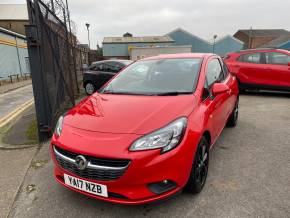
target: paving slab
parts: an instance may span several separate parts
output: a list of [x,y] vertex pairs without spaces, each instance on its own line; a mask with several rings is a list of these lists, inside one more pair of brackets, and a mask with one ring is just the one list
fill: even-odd
[[35,154],[36,148],[30,148],[32,149],[10,150],[0,150],[0,158],[1,162],[0,175],[0,217],[7,217],[18,192],[22,183],[24,177],[30,165],[32,158]]

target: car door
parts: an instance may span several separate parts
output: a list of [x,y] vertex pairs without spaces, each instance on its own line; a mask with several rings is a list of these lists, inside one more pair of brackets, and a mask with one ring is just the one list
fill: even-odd
[[290,63],[290,57],[288,54],[280,52],[266,52],[265,55],[266,64],[270,75],[271,75],[269,84],[275,86],[286,86],[290,87],[290,66],[287,65]]
[[271,77],[268,70],[264,60],[264,53],[262,52],[254,52],[252,53],[242,54],[238,59],[236,64],[239,69],[238,72],[238,76],[241,83],[246,84],[256,84],[265,85],[269,84],[269,80]]
[[227,83],[227,79],[225,81],[223,69],[220,62],[218,58],[214,58],[209,60],[206,67],[206,81],[204,85],[204,92],[205,92],[203,97],[204,99],[203,103],[206,107],[206,113],[205,117],[209,117],[208,122],[208,127],[212,134],[214,141],[219,135],[223,129],[226,123],[230,109],[228,100],[229,94],[228,92],[220,94],[216,96],[213,96],[212,91],[212,87],[214,83],[218,82]]

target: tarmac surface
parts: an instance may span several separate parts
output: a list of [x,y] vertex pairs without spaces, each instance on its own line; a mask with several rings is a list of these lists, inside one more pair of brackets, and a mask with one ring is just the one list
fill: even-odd
[[16,109],[20,106],[32,99],[33,99],[33,94],[32,85],[30,84],[25,86],[3,94],[0,94],[0,120],[7,115],[12,111]]
[[[209,173],[206,184],[202,192],[197,195],[192,195],[183,193],[173,198],[161,203],[137,206],[126,206],[107,203],[78,194],[59,185],[53,178],[53,164],[49,156],[48,144],[43,145],[33,161],[25,177],[16,199],[9,213],[9,217],[145,217],[270,217],[290,217],[290,114],[290,94],[256,94],[252,93],[240,96],[240,114],[238,126],[234,128],[226,128],[210,153],[210,162]],[[0,158],[4,156],[0,163],[8,163],[18,155],[10,156],[0,151]],[[13,178],[15,172],[11,171],[9,175]],[[2,191],[5,187],[1,181]],[[16,172],[15,180],[19,179]],[[4,168],[11,167],[6,164]],[[3,170],[2,166],[1,175]]]

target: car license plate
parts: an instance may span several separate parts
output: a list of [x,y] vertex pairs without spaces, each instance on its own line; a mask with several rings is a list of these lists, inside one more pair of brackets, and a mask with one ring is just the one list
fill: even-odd
[[72,176],[65,174],[64,173],[64,178],[65,184],[82,191],[87,192],[92,194],[101,196],[105,197],[109,197],[108,196],[107,186],[105,185],[95,183],[87,181],[82,179],[76,178]]

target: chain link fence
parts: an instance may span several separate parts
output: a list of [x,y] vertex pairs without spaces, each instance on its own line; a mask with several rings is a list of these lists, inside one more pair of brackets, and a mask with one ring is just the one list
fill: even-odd
[[82,79],[82,60],[79,60],[81,51],[77,46],[77,40],[75,34],[71,30],[71,24],[67,5],[60,0],[49,0],[45,1],[37,0],[27,0],[29,19],[30,24],[26,26],[26,32],[32,80],[38,126],[39,139],[41,142],[46,140],[50,137],[55,126],[58,118],[65,109],[74,105],[76,97],[80,94],[80,86]]

